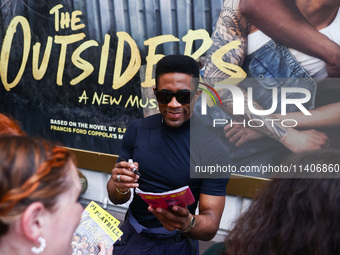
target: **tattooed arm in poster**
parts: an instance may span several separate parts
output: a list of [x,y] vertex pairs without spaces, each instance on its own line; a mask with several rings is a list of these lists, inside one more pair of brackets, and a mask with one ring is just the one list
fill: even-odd
[[[305,115],[300,112],[293,112],[289,113],[285,116],[279,115],[275,115],[281,120],[287,117],[296,120],[298,124],[296,128],[300,130],[306,129],[321,128],[336,128],[340,127],[340,102],[327,105],[314,109],[310,111],[312,115]],[[253,129],[245,128],[239,125],[232,126],[229,124],[224,127],[225,134],[229,141],[233,143],[238,147],[242,146],[244,143],[261,138],[265,135],[256,131],[257,129]],[[328,145],[329,141],[326,136],[325,138],[323,133],[313,130],[302,131],[306,134],[313,132],[316,134],[315,139],[321,139],[323,136]]]
[[[208,51],[205,62],[204,77],[205,82],[212,84],[219,82],[233,76],[233,70],[237,70],[245,77],[244,71],[240,67],[242,64],[247,51],[247,37],[250,25],[247,21],[245,17],[240,14],[239,7],[239,0],[225,0],[217,21],[215,30],[212,35],[213,44]],[[230,43],[237,43],[240,45],[229,50],[222,58],[228,68],[222,69],[217,67],[212,59],[214,54]]]
[[[205,64],[204,75],[205,82],[212,84],[216,83],[231,77],[235,77],[233,70],[242,65],[246,53],[247,43],[247,35],[253,28],[239,11],[239,6],[240,0],[225,0],[212,37],[214,43],[208,52]],[[237,121],[241,121],[241,117],[250,120],[255,118],[263,120],[263,127],[256,129],[261,133],[279,141],[292,151],[297,152],[307,150],[317,149],[324,146],[328,143],[328,139],[326,135],[320,132],[313,130],[303,131],[298,131],[292,128],[284,127],[278,122],[267,121],[278,119],[275,115],[265,116],[259,116],[252,113],[248,110],[247,92],[243,91],[245,98],[244,103],[245,115],[240,117],[233,114],[233,100],[231,92],[227,89],[219,91],[223,103],[221,109],[231,116]],[[223,69],[215,65],[214,55],[229,44],[239,40],[239,47],[235,47],[223,55],[223,61],[230,64],[225,64],[226,68]],[[263,109],[255,102],[253,102],[254,107],[258,109]],[[246,74],[241,72],[237,72],[244,76],[235,76],[238,78],[244,78]],[[258,137],[263,136],[259,134]]]

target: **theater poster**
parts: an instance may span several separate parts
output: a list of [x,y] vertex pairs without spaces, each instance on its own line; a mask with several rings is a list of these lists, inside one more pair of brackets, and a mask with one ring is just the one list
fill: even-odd
[[51,0],[32,0],[10,1],[2,0],[0,6],[0,36],[1,52],[0,75],[1,79],[0,92],[0,112],[10,114],[21,123],[23,129],[30,135],[42,137],[69,147],[104,153],[118,154],[124,132],[131,121],[148,115],[157,110],[157,103],[151,92],[155,82],[152,75],[154,65],[162,56],[170,54],[191,54],[202,55],[210,45],[208,44],[197,52],[205,38],[209,38],[214,23],[218,16],[222,1],[213,1],[207,6],[205,1],[106,0]]
[[[230,65],[229,61],[238,60],[236,54],[227,60],[221,57],[229,51],[242,47],[242,42],[236,40],[226,46],[218,37],[225,32],[237,37],[240,24],[232,23],[239,13],[232,10],[235,6],[226,4],[234,1],[211,0],[38,0],[0,0],[0,112],[8,113],[20,122],[24,131],[30,135],[42,137],[68,147],[101,153],[118,154],[125,131],[130,122],[157,112],[157,102],[152,91],[155,84],[154,75],[154,66],[163,56],[171,54],[183,54],[191,56],[202,64],[202,73],[211,71],[213,76],[216,72],[208,66],[207,57],[217,66],[217,75],[227,71],[229,76],[236,74],[236,78],[245,78],[245,74],[250,72],[263,89],[269,89],[269,95],[264,99],[272,98],[266,106],[270,113],[282,113],[282,106],[286,109],[292,104],[304,117],[312,108],[339,101],[338,79],[326,80],[325,84],[312,87],[301,87],[306,83],[306,79],[289,80],[290,85],[295,83],[299,90],[286,88],[287,80],[276,77],[266,78],[275,62],[270,62],[268,71],[263,63],[264,56],[254,58],[261,63],[254,66],[246,64],[249,58],[245,57],[245,64],[241,67]],[[217,85],[214,90],[204,85],[202,99],[197,105],[198,114],[211,129],[231,123],[231,119],[220,115],[219,102]],[[262,166],[261,158],[258,154],[263,148],[258,141],[251,141],[253,145],[244,146],[242,150],[229,143],[230,154],[232,158],[231,166]],[[259,109],[252,108],[249,121],[249,115],[234,119],[235,126],[246,122],[248,128],[256,128],[263,122],[255,116]],[[338,124],[334,121],[326,129],[320,124],[316,128],[326,133],[329,137],[331,147],[338,147]],[[286,126],[298,129],[299,120],[284,116],[283,120],[278,121]],[[254,94],[259,93],[258,87],[251,91],[253,80],[244,80],[244,89]],[[221,51],[213,56],[208,53],[216,43],[224,46]],[[232,103],[235,111],[244,113],[241,103],[233,97]],[[289,92],[293,94],[300,93],[300,98],[290,101]],[[218,25],[221,29],[213,42],[213,33]],[[220,13],[225,16],[220,19],[230,26],[218,23]],[[269,152],[277,151],[268,146],[268,152],[262,153],[268,157]],[[275,98],[282,102],[275,106]],[[302,106],[305,102],[310,106]],[[309,125],[306,129],[314,128]]]

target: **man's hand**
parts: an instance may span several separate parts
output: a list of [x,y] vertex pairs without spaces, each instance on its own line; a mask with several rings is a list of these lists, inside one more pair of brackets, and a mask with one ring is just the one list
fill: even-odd
[[318,149],[329,146],[329,139],[326,134],[323,133],[312,129],[311,130],[299,131],[292,128],[289,128],[286,134],[281,138],[280,142],[286,147],[293,152],[297,153],[305,151],[309,151]]
[[265,135],[259,132],[254,129],[245,127],[240,125],[233,125],[229,124],[224,127],[224,130],[226,138],[228,138],[231,143],[235,144],[235,146],[240,147],[245,143],[251,141],[264,137]]
[[129,189],[139,187],[139,184],[137,183],[139,176],[132,171],[133,167],[138,169],[138,163],[134,162],[135,163],[130,163],[123,161],[116,164],[112,171],[112,176],[108,182],[107,186],[109,197],[112,202],[116,204],[120,204],[124,203],[129,199],[130,195]]
[[133,173],[132,169],[135,168],[139,169],[138,168],[138,164],[136,163],[129,163],[124,161],[120,161],[122,162],[117,163],[112,171],[112,175],[111,178],[114,185],[114,186],[122,192],[125,192],[131,188],[135,188],[139,186],[137,182],[139,178],[139,176]]
[[[223,212],[225,201],[225,196],[215,196],[203,194],[200,194],[199,203],[199,214],[195,216],[196,222],[194,227],[190,231],[183,233],[186,237],[193,238],[199,240],[209,241],[214,237],[219,227],[220,220]],[[173,206],[170,211],[162,208],[154,208],[149,205],[148,210],[155,215],[165,228],[171,231],[177,229],[181,230],[186,229],[189,225],[192,216],[191,215],[187,207]]]
[[182,230],[188,227],[189,226],[190,218],[191,218],[190,213],[187,207],[174,206],[172,207],[172,211],[167,210],[163,208],[156,208],[149,206],[148,209],[151,213],[153,213],[162,224],[167,230],[172,231],[178,229],[178,230]]

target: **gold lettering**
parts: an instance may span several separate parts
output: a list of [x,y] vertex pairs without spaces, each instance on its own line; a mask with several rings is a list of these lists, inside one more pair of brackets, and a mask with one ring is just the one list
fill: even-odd
[[[118,89],[125,85],[127,82],[131,80],[138,71],[141,65],[141,59],[139,51],[137,45],[130,35],[125,32],[117,32],[118,42],[116,58],[114,72],[112,89]],[[124,49],[124,44],[126,41],[129,45],[131,50],[131,57],[128,66],[123,74],[121,74],[122,68],[123,57]]]
[[110,95],[104,94],[102,102],[102,104],[109,104]]
[[59,9],[63,8],[63,5],[61,4],[59,4],[55,6],[50,10],[49,14],[50,13],[51,15],[55,14],[55,31],[59,31]]
[[45,50],[42,61],[40,67],[39,66],[39,56],[41,45],[41,43],[37,42],[33,47],[32,67],[32,69],[33,77],[37,80],[41,80],[46,72],[48,65],[51,53],[53,38],[49,36],[47,39]]
[[[210,38],[209,34],[206,30],[202,29],[195,30],[195,31],[190,29],[187,34],[188,35],[183,36],[182,40],[187,43],[186,44],[184,54],[185,55],[191,56],[193,59],[197,59],[205,53],[210,47],[213,43],[212,39]],[[199,49],[192,53],[193,42],[196,40],[201,40],[199,39],[203,40],[203,41]]]
[[131,95],[130,95],[128,100],[127,101],[125,105],[125,107],[126,109],[129,104],[133,107],[136,103],[138,109],[139,107],[139,103],[138,96],[134,96],[134,97]]
[[70,83],[71,85],[75,85],[86,78],[87,77],[93,72],[94,68],[92,64],[85,60],[80,57],[80,54],[89,47],[98,46],[97,42],[93,40],[91,40],[81,44],[74,52],[72,55],[71,59],[73,64],[84,72],[77,77],[71,80]]
[[97,93],[98,92],[94,92],[92,103],[93,104],[95,104],[95,102],[99,105],[100,105],[103,97],[103,91],[100,96],[100,98]]
[[246,78],[247,75],[242,68],[234,64],[228,63],[223,61],[222,57],[229,51],[237,48],[240,46],[241,42],[237,40],[235,40],[225,45],[216,51],[212,54],[212,62],[222,71],[231,76],[229,77],[232,78],[237,78],[242,79]]
[[160,54],[155,54],[157,46],[166,42],[177,41],[179,41],[179,39],[172,35],[159,35],[161,36],[154,37],[149,39],[144,42],[144,45],[149,46],[148,54],[146,58],[147,64],[145,74],[145,81],[141,83],[142,88],[143,87],[151,87],[155,85],[155,80],[152,76],[154,66],[160,59],[164,57],[164,55]]
[[108,61],[109,51],[110,35],[106,34],[105,33],[104,45],[103,43],[101,54],[100,64],[98,78],[98,83],[102,85],[104,83],[106,70]]
[[57,44],[61,44],[61,48],[60,53],[58,66],[57,77],[56,83],[60,86],[62,85],[62,79],[64,71],[66,55],[67,45],[81,40],[86,36],[84,33],[80,33],[78,34],[62,36],[55,36],[55,43]]
[[79,10],[77,10],[72,12],[71,21],[71,28],[73,31],[81,29],[85,27],[85,24],[78,24],[78,25],[76,24],[82,20],[78,17],[76,16],[81,15],[82,15],[82,12]]
[[84,105],[85,104],[86,104],[88,99],[90,98],[88,96],[87,98],[86,90],[84,90],[82,94],[79,98],[78,104],[79,103],[81,103],[84,99],[85,101]]
[[[4,39],[0,57],[0,66],[1,66],[0,70],[1,80],[4,86],[7,91],[16,86],[19,82],[24,72],[27,62],[30,50],[31,40],[31,33],[30,26],[26,18],[22,16],[17,16],[12,19],[9,25]],[[22,28],[23,32],[23,51],[22,62],[19,70],[16,77],[12,83],[8,83],[7,76],[9,60],[10,52],[13,39],[18,24],[20,24]]]
[[62,12],[61,15],[60,21],[60,25],[61,29],[68,28],[70,27],[70,15],[67,11],[66,13]]

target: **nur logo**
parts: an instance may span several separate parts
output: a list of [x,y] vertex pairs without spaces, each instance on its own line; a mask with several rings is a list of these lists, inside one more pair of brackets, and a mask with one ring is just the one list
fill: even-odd
[[207,90],[210,89],[214,94],[215,94],[219,101],[222,107],[222,102],[220,97],[215,89],[211,86],[205,83],[201,82],[198,83],[205,86],[206,86],[208,89],[203,89],[205,88],[199,87],[201,89],[209,95],[210,95],[211,99],[212,99],[216,107],[217,104],[216,101],[214,97],[209,90]]

